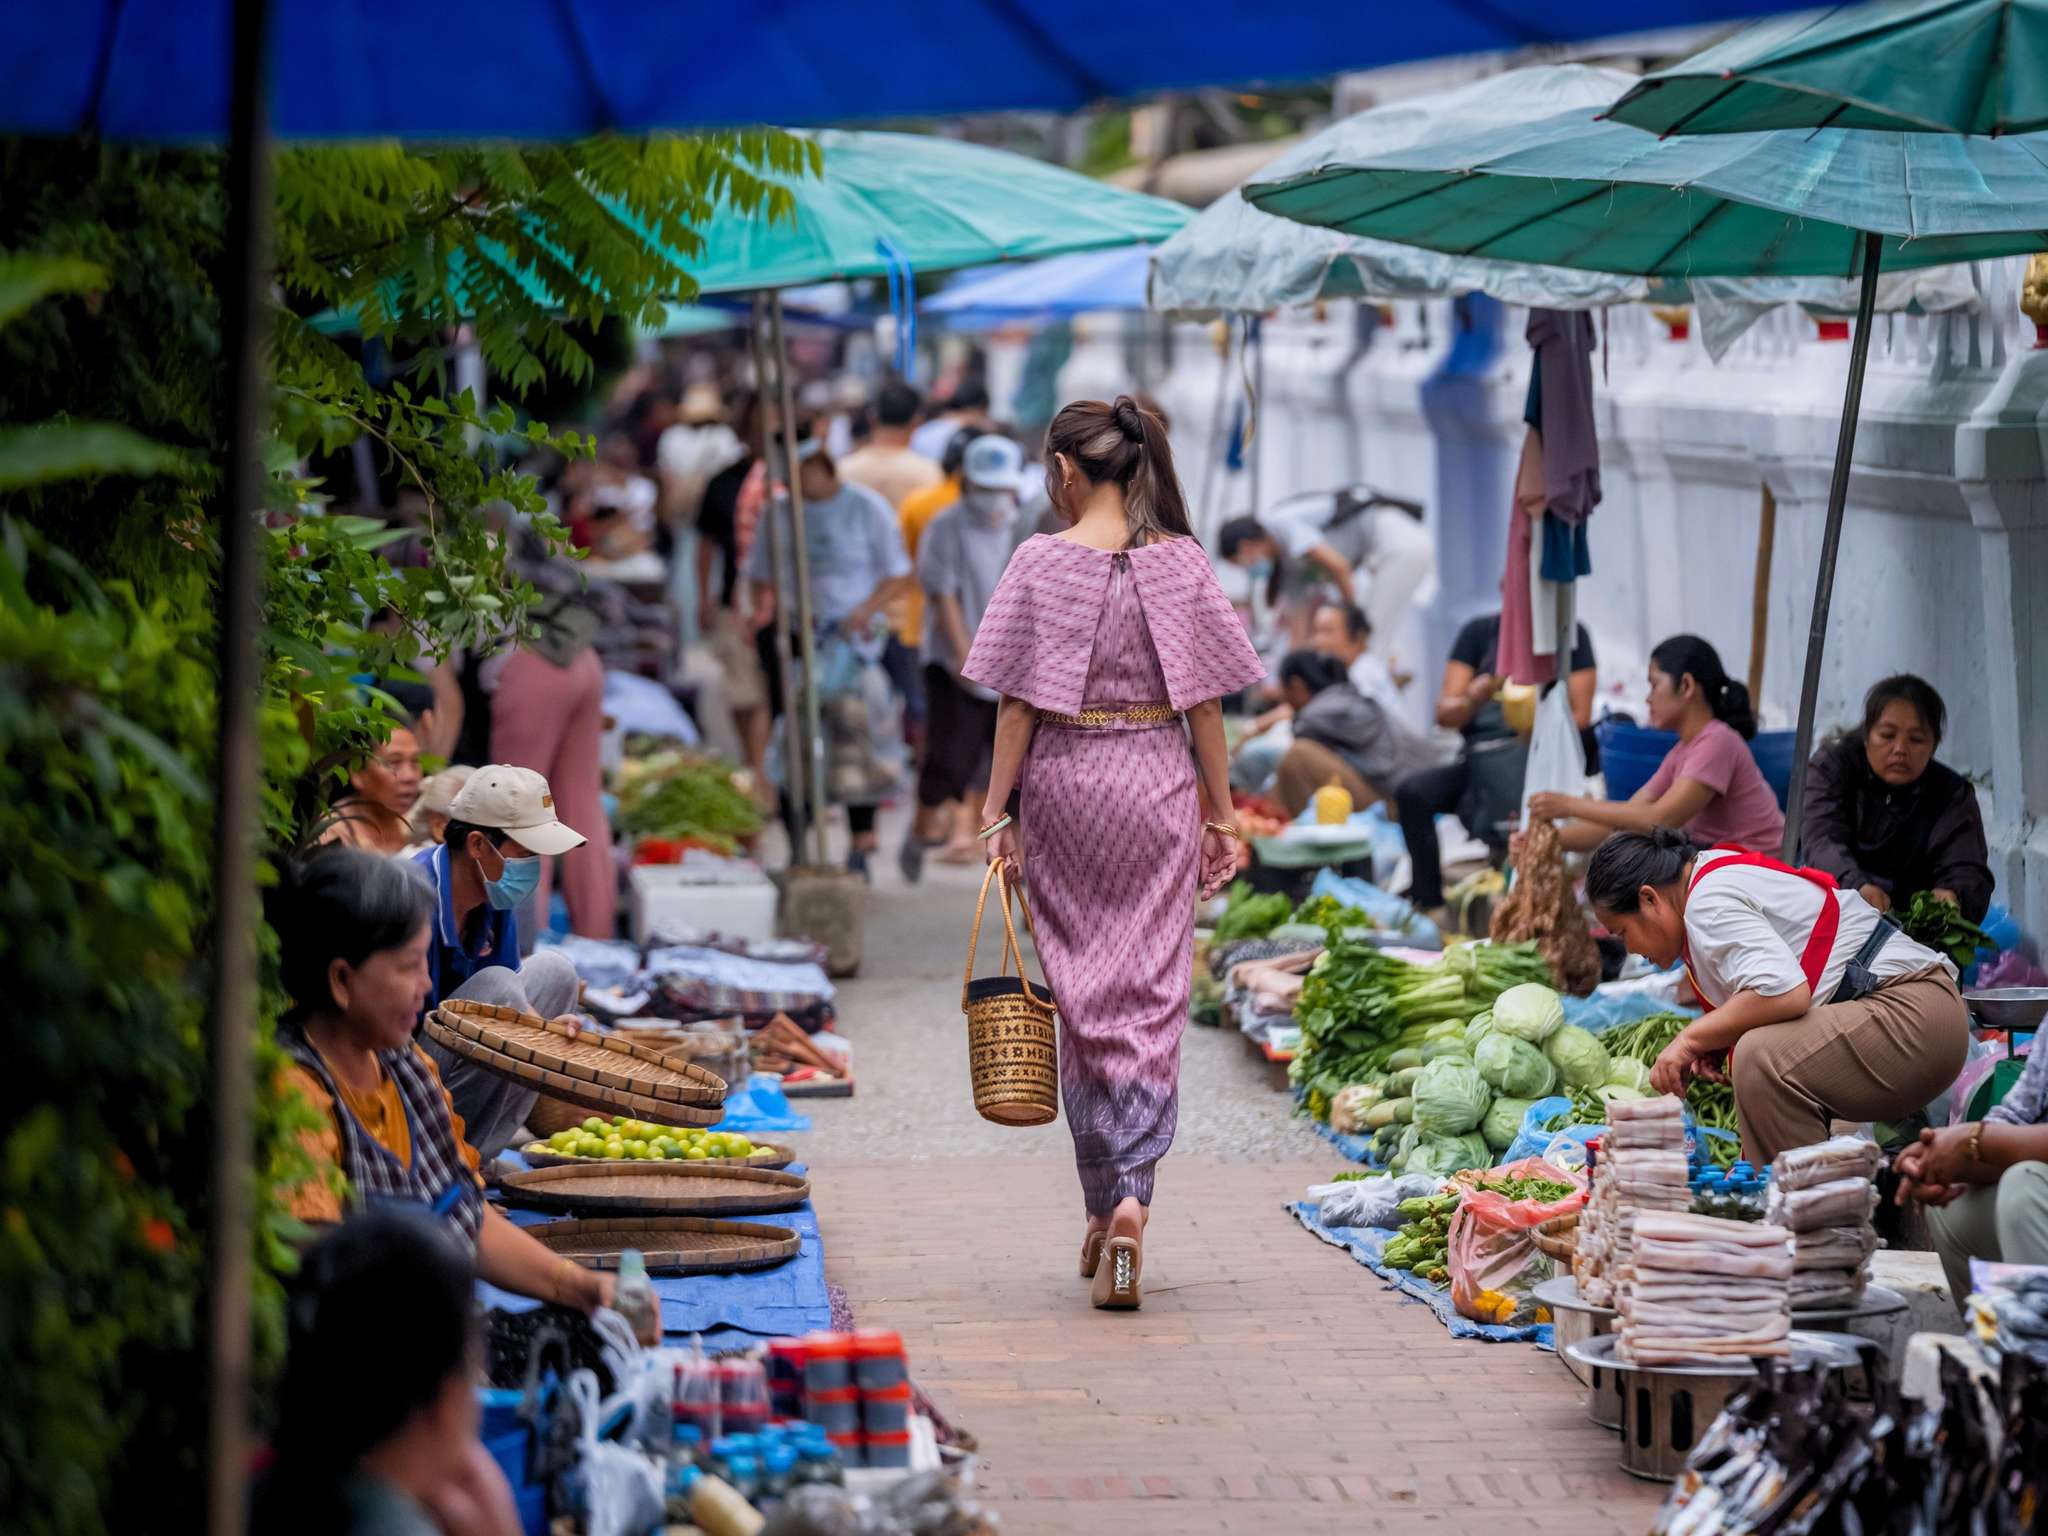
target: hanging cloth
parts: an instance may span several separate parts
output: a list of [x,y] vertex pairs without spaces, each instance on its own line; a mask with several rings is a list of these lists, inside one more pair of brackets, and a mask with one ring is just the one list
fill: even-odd
[[1529,410],[1536,412],[1543,433],[1545,510],[1571,524],[1585,520],[1601,500],[1598,441],[1593,407],[1592,356],[1596,343],[1593,321],[1587,313],[1537,309],[1531,311],[1525,335],[1535,352]]

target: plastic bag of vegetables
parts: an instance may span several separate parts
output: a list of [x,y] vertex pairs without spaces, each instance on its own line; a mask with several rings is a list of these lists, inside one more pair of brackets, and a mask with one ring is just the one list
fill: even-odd
[[1446,1177],[1465,1170],[1487,1168],[1493,1160],[1493,1154],[1481,1135],[1475,1131],[1462,1134],[1444,1136],[1424,1135],[1407,1159],[1404,1169],[1407,1174],[1429,1174]]
[[1534,983],[1524,983],[1503,991],[1495,1001],[1493,1011],[1493,1032],[1509,1035],[1536,1045],[1541,1045],[1564,1024],[1563,1008],[1558,994],[1549,987]]
[[1524,1117],[1533,1100],[1497,1095],[1480,1127],[1480,1133],[1491,1150],[1497,1154],[1505,1152],[1514,1142],[1520,1132]]
[[1560,1082],[1567,1088],[1595,1089],[1609,1080],[1611,1067],[1609,1054],[1599,1040],[1582,1027],[1562,1024],[1551,1033],[1544,1045],[1544,1053],[1556,1068]]
[[1540,1048],[1507,1034],[1493,1033],[1482,1040],[1473,1054],[1474,1063],[1482,1078],[1497,1093],[1530,1100],[1548,1095],[1557,1083],[1556,1068]]
[[1587,1187],[1584,1175],[1532,1158],[1496,1167],[1468,1190],[1452,1220],[1448,1247],[1452,1302],[1461,1315],[1482,1323],[1521,1325],[1538,1320],[1533,1288],[1554,1276],[1555,1264],[1536,1247],[1531,1232],[1543,1223],[1583,1208]]
[[1426,1065],[1416,1079],[1413,1094],[1413,1122],[1424,1136],[1454,1136],[1475,1130],[1491,1106],[1492,1092],[1476,1067],[1463,1057],[1445,1056]]

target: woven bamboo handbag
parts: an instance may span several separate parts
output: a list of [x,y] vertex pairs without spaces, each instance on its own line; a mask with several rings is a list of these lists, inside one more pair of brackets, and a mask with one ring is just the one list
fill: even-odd
[[[1012,892],[1007,881],[1003,882],[1004,973],[976,980],[973,973],[978,938],[990,886],[1006,867],[999,858],[990,863],[977,902],[963,982],[962,1006],[968,1020],[970,1067],[976,1110],[986,1119],[999,1125],[1025,1127],[1044,1125],[1057,1118],[1058,1080],[1054,999],[1046,989],[1026,978],[1010,905]],[[1027,928],[1037,942],[1028,907],[1019,892],[1016,903],[1024,908]]]

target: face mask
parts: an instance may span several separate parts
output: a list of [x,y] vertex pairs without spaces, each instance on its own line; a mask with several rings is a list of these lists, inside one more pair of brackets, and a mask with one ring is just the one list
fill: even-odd
[[999,526],[1013,517],[1017,508],[1013,493],[1007,491],[968,487],[963,492],[962,501],[968,512],[977,522],[988,527]]
[[1270,559],[1264,559],[1254,563],[1249,569],[1252,578],[1255,582],[1264,583],[1271,578],[1274,568],[1274,562]]
[[503,871],[497,879],[484,881],[487,901],[494,910],[508,910],[518,906],[537,889],[541,870],[541,860],[537,855],[523,858],[505,860]]

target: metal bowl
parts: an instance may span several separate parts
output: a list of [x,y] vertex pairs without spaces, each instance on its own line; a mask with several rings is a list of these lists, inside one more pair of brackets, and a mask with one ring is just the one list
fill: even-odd
[[2048,988],[2014,987],[1966,991],[1962,996],[1982,1027],[2025,1031],[2037,1029],[2048,1012]]

